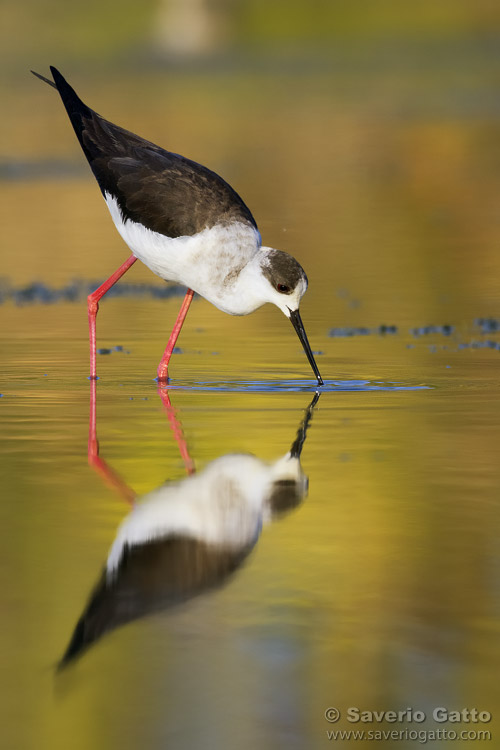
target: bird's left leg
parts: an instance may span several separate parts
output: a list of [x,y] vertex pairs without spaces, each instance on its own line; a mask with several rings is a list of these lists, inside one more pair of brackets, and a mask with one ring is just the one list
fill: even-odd
[[97,384],[95,379],[91,379],[90,388],[89,432],[88,445],[88,460],[89,464],[101,477],[108,485],[118,492],[123,499],[132,506],[136,497],[135,493],[107,463],[99,455],[99,443],[97,437],[96,412],[96,390]]
[[87,300],[88,308],[89,333],[90,355],[90,379],[96,379],[96,318],[99,307],[99,301],[104,295],[124,274],[135,262],[138,259],[132,254],[100,287],[88,296]]
[[157,372],[157,377],[158,381],[168,381],[168,364],[186,316],[194,294],[194,290],[188,289],[184,299],[172,332],[170,336],[164,353],[162,359],[159,364]]

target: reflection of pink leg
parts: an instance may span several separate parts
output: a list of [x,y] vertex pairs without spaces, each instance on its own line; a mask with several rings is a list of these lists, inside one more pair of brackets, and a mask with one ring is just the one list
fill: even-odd
[[132,255],[96,290],[87,297],[88,310],[89,332],[90,354],[90,379],[96,379],[96,318],[99,307],[98,302],[104,295],[124,274],[135,262],[138,259]]
[[109,486],[119,492],[123,499],[133,506],[136,495],[133,491],[108,465],[104,460],[99,457],[99,444],[97,439],[96,420],[96,379],[91,379],[90,404],[89,427],[88,452],[88,460],[89,464],[104,480]]
[[168,366],[170,358],[189,308],[194,294],[193,290],[188,289],[184,299],[172,332],[170,336],[164,353],[157,370],[158,381],[168,381]]
[[175,410],[171,403],[167,388],[158,387],[158,391],[166,412],[173,434],[178,445],[181,456],[184,462],[185,468],[188,475],[195,474],[195,469],[194,462],[190,456],[186,441],[183,434],[181,425],[176,416]]

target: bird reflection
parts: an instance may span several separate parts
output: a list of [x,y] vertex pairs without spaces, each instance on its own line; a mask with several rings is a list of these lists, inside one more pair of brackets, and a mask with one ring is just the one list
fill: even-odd
[[[271,464],[247,454],[228,454],[214,460],[201,471],[196,473],[166,391],[162,395],[173,430],[185,461],[188,476],[180,481],[170,482],[143,496],[120,525],[102,573],[59,664],[59,668],[66,667],[106,633],[143,616],[169,608],[222,585],[242,564],[258,540],[262,526],[298,506],[307,493],[307,480],[301,469],[300,458],[313,410],[320,396],[317,392],[307,408],[289,453]],[[99,456],[95,427],[95,381],[92,388],[89,446],[89,462],[131,503],[134,494]]]

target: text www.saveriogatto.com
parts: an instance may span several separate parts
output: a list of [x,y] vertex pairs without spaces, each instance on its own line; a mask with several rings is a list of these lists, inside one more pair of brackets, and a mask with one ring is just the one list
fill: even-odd
[[[489,723],[493,717],[489,711],[475,709],[449,710],[443,707],[436,707],[428,717],[424,711],[407,708],[401,711],[366,711],[352,706],[342,712],[338,708],[330,707],[325,710],[325,719],[329,724],[337,723],[342,717],[352,724],[405,724],[405,728],[378,728],[327,729],[326,733],[328,741],[389,741],[414,741],[424,744],[438,740],[445,741],[492,741],[492,730],[476,726]],[[408,727],[408,724],[421,724],[429,719],[435,723],[433,727]],[[442,726],[443,723],[455,725],[450,728]],[[463,724],[469,725],[464,729]],[[470,728],[470,724],[477,725]]]

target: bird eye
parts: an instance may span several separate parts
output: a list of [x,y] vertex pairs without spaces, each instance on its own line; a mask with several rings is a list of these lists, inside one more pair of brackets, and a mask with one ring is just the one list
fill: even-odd
[[279,292],[282,293],[287,294],[291,291],[289,286],[279,283],[276,287]]

